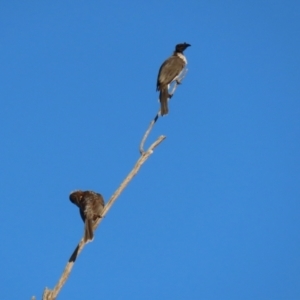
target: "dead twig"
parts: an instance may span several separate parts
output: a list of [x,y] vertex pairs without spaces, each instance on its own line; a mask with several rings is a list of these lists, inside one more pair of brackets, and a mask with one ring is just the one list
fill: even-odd
[[[105,206],[103,212],[102,218],[98,219],[94,227],[95,231],[99,225],[119,196],[138,172],[143,164],[150,156],[155,148],[167,137],[161,135],[145,152],[144,148],[144,144],[152,129],[154,125],[158,119],[160,115],[160,109],[155,118],[151,122],[147,130],[144,135],[140,144],[140,157],[131,171],[124,180],[119,187],[111,197]],[[55,300],[60,291],[67,280],[71,272],[75,262],[78,256],[81,252],[86,244],[84,242],[83,237],[70,257],[68,262],[56,286],[52,290],[45,288],[43,295],[43,300]],[[171,98],[175,92],[176,88],[182,81],[187,73],[187,69],[184,69],[177,80],[174,83],[169,93]]]
[[[149,158],[153,151],[165,138],[165,136],[160,136],[149,148],[147,151],[142,154],[131,171],[119,187],[111,197],[105,206],[103,212],[102,218],[98,219],[94,227],[96,229],[117,199],[129,183],[138,172],[145,161]],[[70,258],[58,282],[52,291],[47,288],[44,291],[43,300],[55,300],[61,289],[67,280],[71,272],[75,262],[78,256],[81,252],[86,244],[84,242],[83,237],[78,245],[77,245]]]

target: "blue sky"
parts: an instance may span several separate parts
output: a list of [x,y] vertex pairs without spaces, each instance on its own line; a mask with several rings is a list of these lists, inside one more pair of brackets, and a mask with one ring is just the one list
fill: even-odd
[[76,208],[67,198],[74,189],[89,189],[102,193],[106,202],[131,169],[139,156],[138,147],[145,130],[159,108],[155,89],[157,72],[161,64],[172,52],[176,43],[187,42],[193,46],[186,50],[189,72],[169,104],[169,116],[159,119],[148,140],[147,145],[162,134],[167,136],[120,197],[98,229],[94,242],[86,246],[79,258],[68,281],[59,295],[61,299],[300,299],[300,261],[299,257],[300,193],[300,101],[300,1],[295,1],[117,1],[1,1],[0,6],[0,58],[1,62],[0,83],[1,104],[0,133],[2,144],[0,151],[0,185],[2,196],[0,299],[29,299],[33,295],[41,297],[44,287],[52,288],[56,283],[69,257],[83,234],[83,224]]

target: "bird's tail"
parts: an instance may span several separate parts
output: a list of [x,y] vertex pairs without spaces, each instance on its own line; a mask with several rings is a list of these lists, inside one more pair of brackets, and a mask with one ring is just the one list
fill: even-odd
[[168,100],[169,96],[168,89],[167,87],[163,88],[162,88],[160,92],[160,96],[161,110],[161,116],[168,114]]
[[85,220],[84,238],[84,242],[92,241],[94,236],[93,233],[93,221],[88,219]]

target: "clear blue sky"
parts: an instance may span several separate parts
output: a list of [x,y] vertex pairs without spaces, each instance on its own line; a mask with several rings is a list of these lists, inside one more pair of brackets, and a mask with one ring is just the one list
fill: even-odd
[[2,197],[0,299],[29,299],[34,294],[40,299],[45,286],[52,288],[56,283],[69,257],[83,234],[83,225],[76,207],[69,202],[68,195],[74,189],[89,189],[102,193],[106,202],[139,158],[139,142],[159,106],[155,89],[157,72],[161,64],[172,52],[176,43],[187,42],[193,46],[186,50],[189,72],[170,103],[170,114],[159,120],[149,139],[148,144],[162,134],[167,136],[118,200],[98,229],[93,243],[88,245],[80,256],[58,299],[292,299],[300,299],[300,142],[300,1],[162,1],[105,1],[1,1],[0,8],[0,87],[1,107],[0,130],[0,185]]

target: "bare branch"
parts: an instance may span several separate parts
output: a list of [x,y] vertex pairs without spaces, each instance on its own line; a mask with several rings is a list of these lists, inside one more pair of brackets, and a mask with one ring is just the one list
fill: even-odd
[[[124,180],[120,186],[111,197],[105,206],[103,212],[102,218],[98,219],[94,227],[95,230],[97,228],[116,200],[126,187],[133,178],[138,172],[145,161],[149,158],[153,151],[166,137],[161,135],[149,148],[147,151],[143,153],[137,161],[135,165],[131,171]],[[71,272],[75,262],[78,256],[81,252],[86,244],[84,242],[83,237],[78,245],[77,245],[68,262],[57,284],[53,290],[45,289],[43,296],[43,300],[55,300],[61,289],[67,280]]]
[[46,300],[53,300],[56,299],[52,297],[52,291],[50,290],[46,287],[43,294],[43,298],[41,299]]
[[[105,206],[103,212],[102,218],[98,219],[94,226],[95,231],[116,200],[136,174],[137,174],[144,162],[149,158],[153,151],[166,137],[161,135],[148,149],[149,150],[144,151],[144,144],[152,129],[154,125],[158,119],[160,115],[160,110],[155,117],[151,122],[147,130],[144,135],[140,144],[140,157],[131,171],[127,176],[119,187],[111,197]],[[70,258],[56,286],[52,290],[45,288],[42,300],[55,300],[61,289],[66,282],[71,272],[75,262],[78,256],[81,252],[86,244],[82,238],[78,245],[77,245]],[[187,69],[184,69],[177,80],[175,82],[169,93],[171,98],[175,92],[177,87],[182,81],[187,73]]]
[[143,155],[144,155],[145,152],[143,148],[144,146],[144,144],[146,140],[154,125],[158,119],[158,118],[160,115],[160,109],[154,119],[150,122],[150,124],[147,130],[144,135],[140,144],[140,154]]
[[[161,114],[160,109],[154,118],[150,123],[141,141],[139,149],[141,155],[145,154],[144,147],[145,142],[153,127],[156,122]],[[181,84],[181,83],[186,75],[188,70],[186,67],[181,73],[179,77],[174,82],[173,86],[171,87],[171,91],[169,91],[170,98],[167,100],[169,101],[175,92],[179,84]]]

